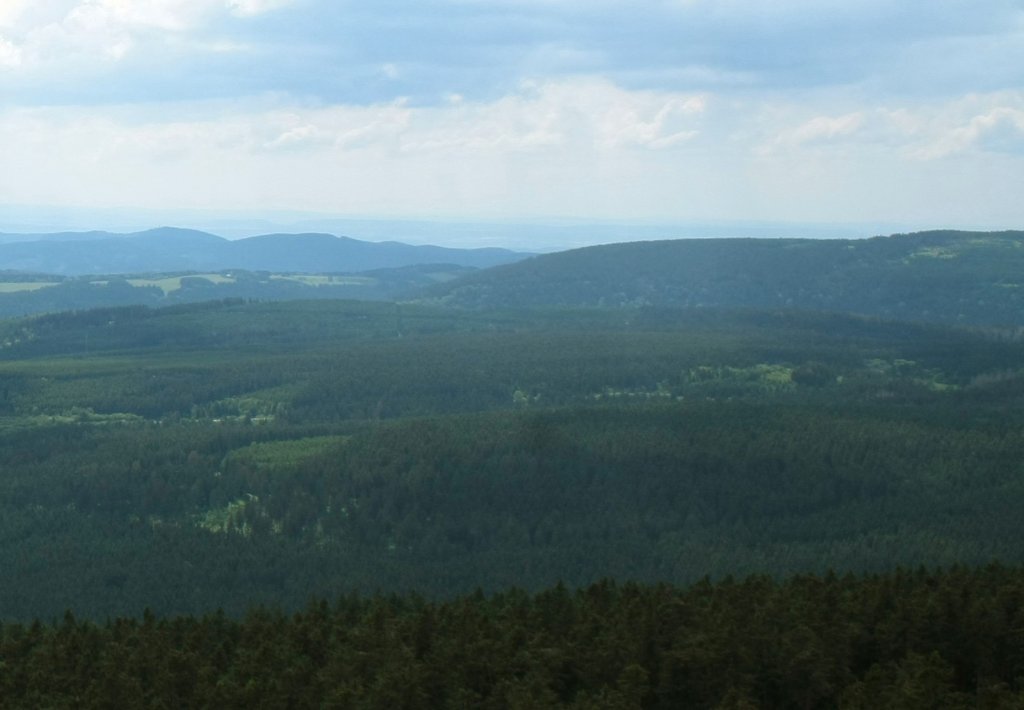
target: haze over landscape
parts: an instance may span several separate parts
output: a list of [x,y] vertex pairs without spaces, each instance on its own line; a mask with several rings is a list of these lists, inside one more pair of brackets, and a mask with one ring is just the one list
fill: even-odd
[[424,708],[1010,710],[1024,707],[1024,63],[1024,4],[1019,0],[637,0],[0,0],[0,708]]

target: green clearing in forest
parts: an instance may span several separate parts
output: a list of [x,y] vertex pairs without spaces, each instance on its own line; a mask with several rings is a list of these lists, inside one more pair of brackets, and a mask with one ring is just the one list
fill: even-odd
[[236,279],[232,277],[221,274],[212,273],[210,274],[197,274],[151,279],[128,279],[128,283],[136,287],[149,287],[154,286],[160,288],[166,295],[182,288],[182,279],[188,278],[197,279],[203,279],[214,284],[235,283]]
[[352,437],[334,435],[336,436],[323,436],[307,437],[299,439],[268,442],[257,442],[235,450],[229,453],[228,459],[232,461],[243,462],[258,468],[271,468],[278,469],[298,466],[308,459],[341,446]]
[[271,280],[279,280],[290,281],[310,286],[371,286],[377,283],[377,279],[371,277],[357,276],[331,275],[297,274],[290,274],[286,275],[275,275],[271,276]]
[[59,282],[0,282],[0,293],[13,293],[39,290],[45,288],[59,285]]

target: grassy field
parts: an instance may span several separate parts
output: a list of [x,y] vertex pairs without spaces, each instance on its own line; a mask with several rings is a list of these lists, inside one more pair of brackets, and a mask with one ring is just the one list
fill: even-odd
[[230,452],[227,457],[237,462],[243,462],[255,468],[262,468],[280,470],[298,466],[311,457],[336,449],[352,437],[345,435],[305,437],[294,440],[280,440],[268,442],[256,442]]
[[35,291],[41,289],[58,285],[59,282],[0,282],[0,293],[13,293],[29,291]]
[[212,283],[218,284],[227,283],[235,283],[235,279],[224,275],[215,274],[199,274],[184,276],[178,276],[155,279],[129,279],[127,282],[136,287],[146,287],[155,286],[164,291],[165,295],[181,289],[181,283],[183,278],[195,278],[204,279]]
[[274,275],[270,278],[274,280],[279,280],[290,281],[311,286],[368,286],[373,285],[378,281],[372,277],[331,275],[293,274],[286,275]]

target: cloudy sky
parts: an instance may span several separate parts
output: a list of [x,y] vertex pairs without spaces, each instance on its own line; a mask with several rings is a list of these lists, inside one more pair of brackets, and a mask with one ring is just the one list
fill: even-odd
[[1024,0],[346,0],[0,0],[0,205],[208,211],[246,216],[282,212],[397,219],[617,220],[638,222],[895,223],[914,228],[941,226],[1024,227]]

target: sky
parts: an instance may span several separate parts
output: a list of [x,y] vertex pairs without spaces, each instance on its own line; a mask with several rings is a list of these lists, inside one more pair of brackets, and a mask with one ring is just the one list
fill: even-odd
[[269,0],[0,0],[0,232],[13,214],[107,215],[91,227],[116,214],[190,215],[239,220],[360,219],[492,222],[727,225],[731,224],[1007,228],[1024,228],[1024,0]]

